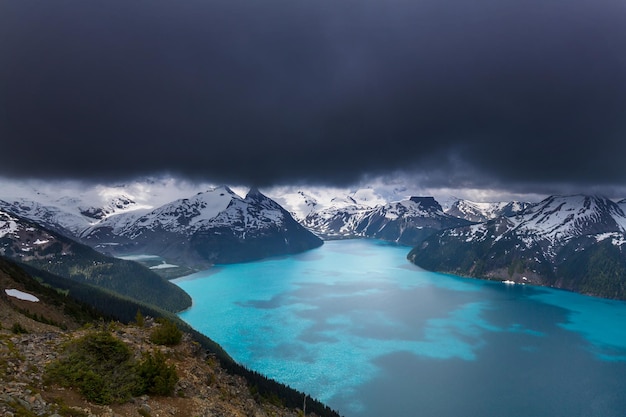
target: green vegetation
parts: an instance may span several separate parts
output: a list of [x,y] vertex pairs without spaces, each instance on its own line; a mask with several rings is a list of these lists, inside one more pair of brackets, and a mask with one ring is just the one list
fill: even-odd
[[104,255],[84,245],[69,241],[72,249],[62,256],[58,253],[51,262],[48,258],[31,259],[27,263],[39,269],[76,281],[91,284],[146,303],[157,305],[164,309],[172,312],[181,311],[191,305],[191,299],[184,291],[144,266],[135,262],[115,258]]
[[[97,320],[103,318],[107,320],[118,320],[125,323],[129,323],[136,319],[137,310],[140,310],[153,317],[167,316],[176,318],[177,316],[155,306],[146,304],[94,285],[78,282],[38,269],[30,265],[23,264],[17,265],[13,264],[15,269],[22,270],[22,274],[29,278],[31,282],[36,282],[25,273],[29,273],[41,282],[38,287],[47,290],[50,294],[54,293],[55,297],[52,303],[56,305],[63,305],[65,313],[76,318],[81,323]],[[60,292],[68,296],[60,296]],[[32,290],[40,294],[39,290]]]
[[182,338],[182,333],[174,323],[164,318],[161,318],[157,320],[161,325],[157,327],[151,332],[150,339],[153,343],[161,345],[172,346],[176,345],[180,343]]
[[137,309],[137,312],[135,316],[135,323],[138,327],[143,328],[145,325],[145,319],[140,309]]
[[[11,261],[0,257],[0,271],[10,276],[15,282],[20,284],[27,292],[36,293],[43,303],[55,306],[61,307],[66,315],[74,319],[77,323],[82,324],[102,318],[104,316],[92,306],[87,304],[88,300],[84,300],[78,301],[74,298],[66,296],[69,292],[63,283],[69,283],[73,284],[73,282],[24,265],[20,265]],[[20,309],[21,313],[35,320],[63,328],[63,324],[54,322],[45,318],[32,314]],[[51,279],[34,279],[31,275],[39,275]],[[30,275],[27,268],[30,268]]]
[[158,395],[171,395],[178,380],[175,368],[171,365],[167,365],[165,356],[158,350],[155,350],[151,353],[145,354],[142,360],[137,367],[137,373],[141,382],[140,390],[149,394]]
[[[459,239],[457,233],[443,231],[427,238],[420,246],[413,248],[407,256],[410,261],[428,270],[486,279],[502,280],[510,279],[532,273],[539,276],[546,280],[554,279],[554,272],[549,262],[545,259],[542,248],[536,243],[529,246],[518,237],[512,234],[501,234],[501,230],[506,226],[506,222],[501,219],[493,219],[484,224],[485,230],[471,232],[476,233],[471,240]],[[460,233],[470,234],[470,228],[460,228],[455,230]],[[498,240],[493,238],[499,236]]]
[[49,365],[46,370],[46,376],[49,382],[55,382],[65,387],[75,387],[89,400],[98,404],[123,403],[129,400],[133,396],[149,393],[160,395],[167,395],[171,394],[178,379],[174,367],[166,364],[165,358],[161,353],[156,351],[151,354],[146,354],[139,363],[134,359],[131,349],[124,343],[115,337],[107,330],[93,331],[78,339],[68,342],[64,347],[60,358]]
[[[425,269],[487,279],[510,279],[528,274],[533,274],[535,284],[547,285],[591,295],[622,300],[626,299],[626,251],[608,239],[598,242],[595,236],[582,236],[568,240],[553,258],[547,259],[541,242],[535,242],[529,246],[524,240],[524,236],[502,235],[497,239],[476,237],[473,241],[468,242],[442,232],[425,240],[421,246],[412,249],[408,256],[409,260]],[[498,236],[496,221],[486,222],[488,236]]]
[[63,323],[59,323],[42,315],[36,313],[32,313],[25,309],[17,308],[16,310],[25,316],[35,321],[45,324],[57,327],[63,330],[67,330],[67,326]]
[[29,333],[26,328],[24,328],[21,324],[16,322],[12,325],[11,330],[14,334],[25,334]]
[[9,239],[4,239],[3,251],[4,256],[22,261],[38,269],[72,280],[93,285],[145,303],[157,305],[168,311],[175,312],[183,310],[191,305],[191,298],[181,289],[146,267],[136,262],[111,257],[97,251],[85,245],[51,231],[46,232],[54,237],[54,243],[47,245],[39,245],[33,248],[28,257],[24,258],[16,242]]
[[563,288],[588,294],[617,299],[626,299],[626,254],[622,252],[620,248],[614,245],[608,240],[592,244],[584,250],[577,250],[575,245],[570,245],[562,255],[565,259],[558,269],[558,274],[564,283]]
[[138,390],[138,378],[134,370],[135,365],[133,361],[130,349],[122,342],[114,337],[107,331],[98,331],[68,343],[64,348],[62,356],[56,361],[50,364],[46,370],[47,376],[51,382],[56,382],[65,387],[75,387],[89,400],[99,404],[107,404],[115,402],[126,402],[134,392]]

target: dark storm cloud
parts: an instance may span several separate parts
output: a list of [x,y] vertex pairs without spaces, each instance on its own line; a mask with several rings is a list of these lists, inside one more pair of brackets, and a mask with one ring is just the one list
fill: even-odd
[[405,169],[423,174],[433,184],[463,181],[470,185],[518,184],[525,187],[545,183],[593,185],[626,183],[626,58],[626,8],[623,1],[593,0],[489,1],[344,0],[88,1],[38,1],[6,0],[0,3],[0,43],[1,133],[0,174],[10,176],[108,178],[166,171],[195,178],[264,185],[297,181],[346,183],[367,175]]

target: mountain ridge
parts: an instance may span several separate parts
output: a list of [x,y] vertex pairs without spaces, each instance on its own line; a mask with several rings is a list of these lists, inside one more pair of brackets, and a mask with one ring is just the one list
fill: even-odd
[[306,227],[327,239],[348,238],[375,238],[394,242],[406,245],[415,245],[434,232],[444,229],[470,224],[471,222],[444,213],[440,204],[432,197],[411,196],[407,199],[370,207],[354,204],[344,201],[340,204],[309,214],[302,222]]
[[608,298],[626,299],[626,216],[618,204],[605,197],[582,195],[551,196],[512,217],[501,217],[478,224],[440,232],[428,238],[420,245],[414,248],[407,256],[410,261],[426,269],[466,276],[556,287]]
[[230,263],[260,259],[264,257],[301,252],[321,245],[322,241],[296,222],[286,210],[256,189],[251,189],[243,199],[227,187],[221,186],[213,188],[189,198],[177,200],[137,217],[124,218],[123,214],[107,219],[83,233],[81,239],[93,245],[100,244],[109,245],[109,250],[117,254],[156,254],[166,259],[200,268],[205,268],[216,263]]

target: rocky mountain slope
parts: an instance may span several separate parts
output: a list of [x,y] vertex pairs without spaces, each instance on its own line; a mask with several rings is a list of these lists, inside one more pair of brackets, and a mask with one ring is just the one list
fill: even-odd
[[166,356],[168,365],[175,368],[178,379],[175,388],[175,395],[170,396],[156,395],[142,395],[121,404],[97,404],[87,400],[75,389],[70,389],[46,382],[46,367],[57,359],[64,343],[89,335],[89,331],[84,330],[69,332],[52,330],[13,334],[8,330],[0,330],[0,350],[3,358],[0,376],[0,412],[3,416],[16,415],[41,416],[91,416],[114,417],[146,415],[153,416],[212,416],[217,415],[239,417],[299,416],[299,409],[290,409],[255,396],[244,378],[230,374],[220,367],[219,362],[206,355],[189,337],[185,337],[182,343],[173,347],[158,347],[150,341],[150,333],[157,324],[150,320],[146,327],[113,325],[110,330],[116,339],[129,346],[133,355],[138,357],[152,353],[156,348]]
[[499,217],[484,223],[443,231],[431,236],[411,251],[408,258],[417,265],[432,270],[476,277],[551,286],[604,297],[626,299],[626,215],[619,205],[606,198],[598,196],[574,195],[570,196],[552,196],[512,217]]
[[[164,329],[162,322],[146,318],[131,324],[101,321],[97,312],[48,286],[43,286],[15,265],[0,259],[0,416],[104,416],[108,417],[137,416],[247,416],[265,417],[276,416],[295,417],[303,414],[296,406],[286,407],[280,403],[289,402],[283,395],[296,395],[297,404],[303,404],[304,395],[274,382],[276,389],[270,392],[254,379],[231,371],[232,364],[206,351],[191,334],[183,333],[181,341],[167,342],[155,338],[154,333]],[[104,360],[118,353],[120,346],[129,352],[129,360],[134,363],[152,364],[150,369],[165,369],[154,365],[154,357],[165,361],[163,365],[175,371],[176,378],[171,380],[174,384],[170,395],[148,393],[135,396],[121,402],[93,401],[85,399],[98,390],[98,386],[89,386],[89,394],[74,386],[61,386],[51,376],[51,364],[55,364],[66,355],[68,347],[81,340],[88,340],[97,355]],[[306,415],[338,417],[337,413],[308,398]],[[104,338],[107,343],[100,349],[97,344]],[[121,375],[126,370],[108,369]],[[147,369],[143,364],[139,371]],[[322,411],[310,412],[311,408]]]

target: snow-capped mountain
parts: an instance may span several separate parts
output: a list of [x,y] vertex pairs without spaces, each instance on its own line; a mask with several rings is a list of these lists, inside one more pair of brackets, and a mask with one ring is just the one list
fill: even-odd
[[509,216],[524,210],[530,203],[511,202],[491,203],[477,203],[466,200],[451,199],[445,211],[433,198],[423,198],[403,195],[409,190],[398,185],[388,186],[380,185],[352,190],[332,188],[321,188],[309,187],[296,190],[286,187],[269,190],[275,200],[279,202],[287,209],[307,228],[325,239],[361,238],[366,237],[383,239],[409,245],[414,245],[433,232],[448,228],[484,221],[502,215]]
[[444,214],[441,205],[432,197],[411,197],[410,199],[386,204],[375,208],[364,214],[356,226],[356,232],[365,236],[387,240],[409,245],[415,245],[434,232],[445,229],[467,225],[468,221]]
[[440,232],[428,238],[410,252],[409,259],[418,265],[428,269],[485,278],[554,286],[592,294],[615,298],[626,298],[626,216],[620,206],[607,198],[597,196],[574,195],[570,196],[552,196],[512,217],[499,217],[480,224]]
[[155,207],[155,203],[162,204],[161,199],[171,191],[176,189],[176,184],[170,184],[171,181],[146,180],[110,186],[100,185],[88,185],[76,182],[63,182],[51,184],[31,181],[21,182],[3,182],[0,192],[0,208],[33,221],[67,236],[76,237],[84,230],[108,217],[123,213],[146,211]]
[[98,184],[87,184],[71,181],[49,183],[38,181],[2,181],[0,188],[0,208],[28,219],[70,237],[77,237],[86,229],[105,219],[121,214],[133,213],[135,215],[142,214],[176,199],[186,197],[206,188],[204,184],[192,184],[169,178],[146,178],[128,182],[110,185]]
[[52,230],[48,230],[29,220],[0,209],[0,255],[22,262],[39,269],[76,281],[83,282],[108,289],[122,295],[146,302],[156,304],[171,311],[178,311],[188,307],[191,302],[190,298],[178,287],[168,282],[153,272],[137,263],[109,257],[87,246],[72,240]]
[[519,213],[531,205],[531,203],[514,201],[512,202],[504,202],[486,203],[474,202],[467,200],[460,199],[453,202],[444,212],[449,215],[468,220],[472,222],[483,222],[501,216],[509,217]]
[[278,197],[273,197],[274,200],[290,212],[295,219],[303,219],[310,214],[320,209],[323,204],[318,197],[301,190],[299,190],[293,193],[278,194]]
[[626,216],[620,206],[607,198],[596,196],[575,195],[566,197],[558,196],[552,196],[535,205],[531,206],[514,219],[518,223],[517,230],[526,235],[534,235],[537,239],[546,241],[552,244],[565,243],[569,240],[581,236],[604,235],[608,233],[624,233],[626,229]]
[[142,211],[139,216],[134,213],[127,213],[109,217],[82,232],[80,236],[90,242],[96,239],[103,239],[99,236],[115,236],[133,240],[144,234],[155,232],[167,232],[174,233],[183,232],[192,233],[215,217],[222,211],[226,209],[233,199],[239,198],[233,191],[226,187],[217,187],[188,198],[178,199],[148,212]]
[[0,207],[6,211],[22,216],[46,227],[68,236],[75,236],[80,234],[82,230],[99,221],[111,215],[137,210],[142,208],[127,195],[112,196],[109,201],[102,201],[97,205],[86,205],[79,198],[63,197],[43,203],[25,198],[16,198],[9,201],[0,200]]
[[457,218],[444,213],[439,203],[432,197],[412,197],[408,199],[371,207],[357,204],[353,201],[343,201],[339,204],[318,212],[312,212],[303,221],[304,225],[318,234],[327,238],[367,237],[386,240],[408,245],[415,245],[434,232],[451,227],[456,227],[471,224],[466,220]]
[[330,211],[353,207],[372,208],[377,206],[386,204],[389,200],[377,190],[370,188],[344,189],[324,187],[310,187],[303,189],[293,189],[290,187],[277,187],[269,190],[265,193],[291,213],[296,220],[302,221],[314,213],[319,213],[323,211]]
[[214,187],[190,198],[180,199],[164,205],[138,217],[134,215],[118,215],[106,219],[83,232],[81,238],[92,245],[107,245],[112,253],[156,254],[176,262],[200,266],[216,263],[236,262],[301,251],[321,245],[322,241],[297,223],[288,212],[275,202],[254,189],[249,192],[245,198],[241,198],[227,186]]
[[[129,243],[138,236],[156,228],[169,233],[177,233],[176,229],[185,228],[184,234],[189,235],[207,223],[214,223],[212,219],[218,211],[225,209],[231,198],[241,199],[229,189],[223,193],[221,202],[201,201],[206,190],[216,188],[207,186],[198,194],[197,186],[166,178],[162,179],[146,179],[109,186],[100,185],[88,187],[78,183],[60,183],[56,187],[43,183],[29,183],[2,187],[0,194],[0,206],[11,212],[25,217],[67,236],[80,239],[91,245],[106,243]],[[412,245],[433,231],[460,224],[437,210],[427,213],[415,206],[414,201],[404,196],[408,189],[397,184],[378,184],[373,186],[351,189],[320,187],[275,187],[268,190],[274,200],[287,209],[299,222],[319,236],[329,239],[367,237],[374,237]],[[133,246],[117,246],[117,250],[127,250]],[[476,207],[486,210],[480,203],[474,203]],[[439,225],[432,219],[438,218]],[[196,193],[197,197],[187,197]]]
[[[180,250],[190,246],[190,240],[197,232],[206,236],[209,229],[219,232],[222,237],[235,234],[241,242],[232,258],[246,260],[260,257],[294,252],[319,245],[320,240],[294,222],[290,215],[275,203],[271,204],[254,197],[256,190],[244,199],[227,187],[203,186],[203,192],[198,192],[198,185],[166,178],[162,179],[147,179],[110,186],[99,185],[86,187],[79,183],[58,183],[54,185],[39,182],[5,183],[0,191],[0,207],[8,213],[23,217],[72,239],[77,239],[107,253],[123,255],[145,250],[152,254],[176,255],[176,259],[192,262],[198,266],[204,266],[215,261],[227,261],[226,248],[236,249],[225,241],[220,256],[194,254],[192,249]],[[252,237],[269,239],[269,234],[282,241],[282,250],[278,244],[268,245],[265,252],[254,243]],[[196,236],[193,246],[206,247],[200,244]],[[182,251],[187,255],[180,258]],[[246,246],[250,252],[246,256]]]
[[339,239],[364,237],[364,235],[357,233],[356,229],[362,218],[374,208],[356,204],[348,204],[345,200],[337,201],[339,204],[331,206],[321,210],[312,212],[300,222],[307,228],[325,239]]

